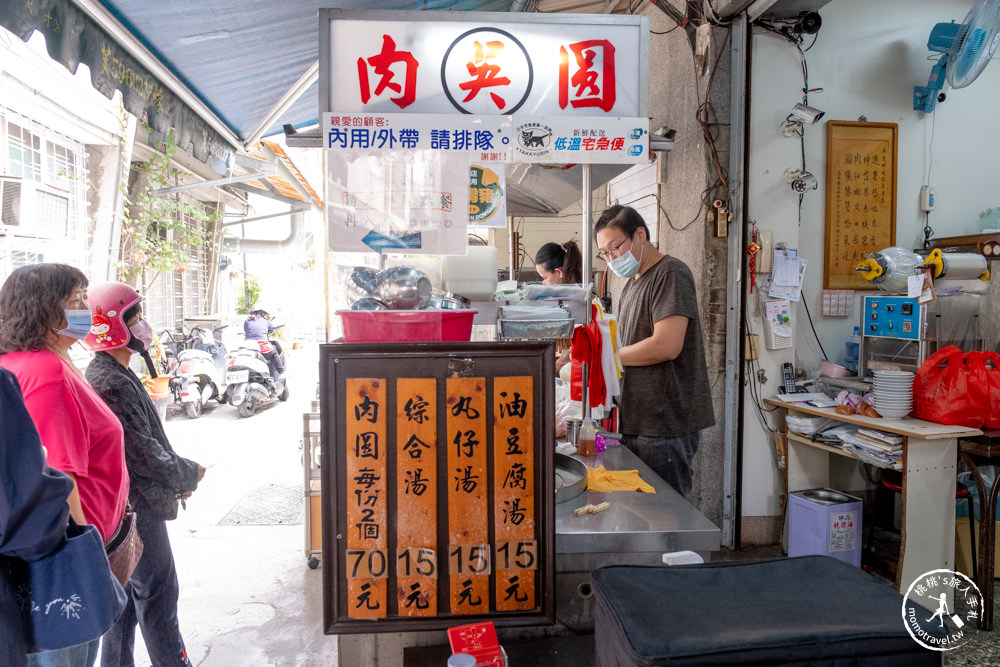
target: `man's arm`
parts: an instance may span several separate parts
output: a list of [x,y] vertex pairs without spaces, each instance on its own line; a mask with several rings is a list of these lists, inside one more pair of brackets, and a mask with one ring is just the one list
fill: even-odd
[[682,315],[673,315],[655,322],[652,336],[633,344],[620,348],[619,354],[623,366],[648,366],[676,359],[682,351],[689,318]]

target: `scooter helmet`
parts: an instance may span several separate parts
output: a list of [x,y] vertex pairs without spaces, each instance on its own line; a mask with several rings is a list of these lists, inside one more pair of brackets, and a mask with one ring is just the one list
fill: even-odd
[[111,282],[88,288],[88,298],[93,316],[93,326],[83,342],[91,351],[106,351],[127,346],[133,336],[124,320],[125,313],[133,306],[142,300],[141,295],[133,288],[123,283]]

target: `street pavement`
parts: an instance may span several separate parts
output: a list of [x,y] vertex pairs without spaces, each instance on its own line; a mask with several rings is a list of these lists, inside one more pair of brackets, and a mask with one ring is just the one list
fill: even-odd
[[[337,639],[322,632],[321,569],[311,570],[307,567],[304,525],[219,525],[220,521],[252,491],[268,485],[303,488],[302,439],[302,413],[310,411],[318,376],[318,345],[314,344],[287,353],[290,399],[284,403],[277,402],[244,420],[232,406],[208,404],[199,420],[189,420],[182,411],[169,410],[164,429],[177,453],[207,466],[207,474],[176,520],[168,523],[180,585],[179,622],[192,664],[207,667],[274,665],[337,665]],[[136,665],[150,665],[142,639],[136,638]]]

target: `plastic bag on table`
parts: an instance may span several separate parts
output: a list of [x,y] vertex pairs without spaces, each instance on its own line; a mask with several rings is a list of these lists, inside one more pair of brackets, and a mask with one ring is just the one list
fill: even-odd
[[987,408],[984,423],[984,427],[988,429],[1000,429],[1000,355],[995,352],[986,352],[982,354],[986,358],[985,373],[987,380]]
[[556,404],[555,414],[556,418],[555,435],[557,439],[566,436],[566,423],[568,418],[579,418],[583,413],[581,401],[572,401],[570,394],[570,384],[556,379],[555,398]]
[[913,381],[913,415],[918,418],[939,423],[974,428],[983,426],[988,398],[986,383],[988,374],[980,352],[965,354],[955,346],[948,346],[932,354],[918,369]]

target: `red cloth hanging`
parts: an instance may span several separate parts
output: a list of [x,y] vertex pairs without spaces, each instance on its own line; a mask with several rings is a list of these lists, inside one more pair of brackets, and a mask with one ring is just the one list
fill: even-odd
[[586,363],[588,367],[588,402],[590,407],[594,407],[604,404],[606,397],[606,386],[601,364],[602,348],[602,338],[597,323],[597,309],[592,305],[591,322],[574,330],[571,346],[571,400],[582,401],[582,364]]

